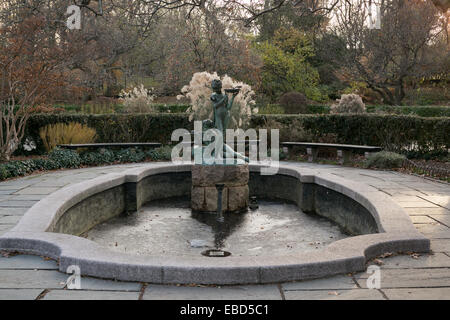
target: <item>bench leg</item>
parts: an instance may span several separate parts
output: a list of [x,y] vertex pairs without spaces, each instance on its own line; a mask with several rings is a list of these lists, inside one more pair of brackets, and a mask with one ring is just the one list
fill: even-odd
[[350,160],[352,153],[350,150],[338,150],[337,153],[339,161],[339,164],[343,165],[344,164],[348,163]]
[[368,159],[373,153],[374,152],[365,152],[365,159]]
[[318,152],[318,148],[307,148],[308,160],[308,162],[315,162],[317,159]]
[[282,149],[283,153],[285,153],[287,156],[289,152],[289,148],[287,147],[283,147]]

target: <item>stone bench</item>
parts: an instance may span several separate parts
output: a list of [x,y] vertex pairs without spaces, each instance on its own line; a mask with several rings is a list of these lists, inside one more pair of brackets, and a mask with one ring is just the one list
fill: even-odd
[[343,144],[314,143],[304,142],[283,142],[282,144],[284,152],[288,152],[288,148],[293,146],[302,147],[306,147],[308,156],[308,162],[313,162],[317,160],[318,152],[320,148],[332,148],[337,149],[337,153],[340,164],[348,163],[353,151],[364,151],[366,159],[372,152],[378,152],[383,150],[381,147],[375,146],[351,145]]
[[89,144],[61,144],[57,145],[58,147],[66,149],[91,148],[129,148],[138,147],[155,148],[160,147],[163,145],[160,143],[91,143]]

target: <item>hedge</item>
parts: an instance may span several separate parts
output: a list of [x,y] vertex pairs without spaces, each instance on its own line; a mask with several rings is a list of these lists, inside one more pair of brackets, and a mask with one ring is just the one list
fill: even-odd
[[280,128],[282,140],[286,140],[296,128],[302,127],[309,136],[309,140],[320,141],[324,139],[328,142],[381,146],[388,150],[397,152],[414,151],[422,154],[433,151],[446,152],[450,146],[450,117],[429,118],[414,116],[368,114],[361,115],[349,114],[347,115],[264,115],[255,116],[252,122],[254,127],[266,127],[268,123],[273,126]]
[[117,163],[121,163],[140,162],[146,160],[157,161],[162,160],[167,161],[171,159],[171,147],[162,147],[145,151],[138,148],[132,148],[117,150],[102,150],[98,152],[84,152],[79,154],[75,151],[71,150],[55,148],[46,158],[36,158],[25,160],[17,160],[4,163],[0,163],[0,181],[10,178],[27,175],[37,171],[43,171],[67,168],[78,168],[84,166],[93,166]]
[[[414,150],[423,153],[439,150],[446,152],[450,145],[450,117],[427,118],[415,116],[368,114],[358,115],[328,115],[257,115],[252,118],[250,126],[254,128],[279,128],[281,132],[281,139],[293,141],[297,140],[320,141],[342,143],[382,146],[388,150],[397,151]],[[118,115],[111,114],[97,115],[43,114],[31,116],[26,128],[26,137],[31,137],[37,142],[39,154],[43,152],[42,143],[39,137],[39,129],[47,124],[60,122],[67,123],[74,121],[86,124],[96,130],[98,135],[97,142],[159,142],[165,144],[170,143],[172,131],[179,128],[193,129],[193,123],[189,121],[187,114],[140,114]],[[296,137],[294,131],[304,131],[304,137]]]
[[177,128],[193,128],[193,124],[189,121],[188,116],[185,114],[105,114],[97,115],[75,114],[40,114],[32,115],[29,119],[26,128],[25,137],[30,137],[37,142],[37,154],[42,154],[44,150],[42,142],[39,136],[39,129],[49,124],[76,122],[86,124],[90,127],[95,129],[97,133],[97,142],[159,142],[165,144],[170,143],[172,131]]
[[[402,115],[413,115],[424,117],[450,117],[450,106],[400,106],[378,105],[366,105],[366,109],[368,113],[372,113]],[[326,105],[307,105],[307,114],[330,114],[330,106]]]
[[371,113],[380,112],[391,114],[406,115],[416,115],[422,117],[450,117],[450,106],[390,106],[384,105],[376,106],[370,105],[366,106],[367,112]]

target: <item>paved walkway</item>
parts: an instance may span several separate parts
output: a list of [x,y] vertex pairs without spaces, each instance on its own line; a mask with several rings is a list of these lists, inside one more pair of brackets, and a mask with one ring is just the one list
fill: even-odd
[[[156,299],[234,299],[238,300],[253,299],[450,299],[450,185],[395,172],[366,170],[346,167],[301,163],[297,163],[299,167],[311,168],[368,184],[389,195],[409,213],[417,229],[430,239],[433,252],[425,255],[409,254],[381,258],[370,264],[378,263],[381,268],[381,289],[367,289],[367,278],[371,275],[364,272],[351,275],[341,275],[329,278],[307,281],[267,285],[214,287],[208,286],[169,286],[138,283],[120,282],[83,277],[81,281],[82,290],[67,290],[65,285],[68,275],[59,272],[56,262],[35,256],[19,255],[8,257],[0,256],[0,299]],[[13,227],[30,207],[45,196],[67,185],[94,178],[100,175],[149,164],[136,164],[125,166],[115,166],[62,171],[31,176],[0,183],[0,235]]]

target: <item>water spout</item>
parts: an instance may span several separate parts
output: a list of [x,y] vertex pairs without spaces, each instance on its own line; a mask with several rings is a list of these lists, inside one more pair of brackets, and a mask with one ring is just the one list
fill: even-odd
[[222,203],[223,196],[223,192],[225,185],[223,184],[216,184],[216,188],[218,192],[218,196],[217,211],[217,220],[220,222],[224,222],[223,212]]

